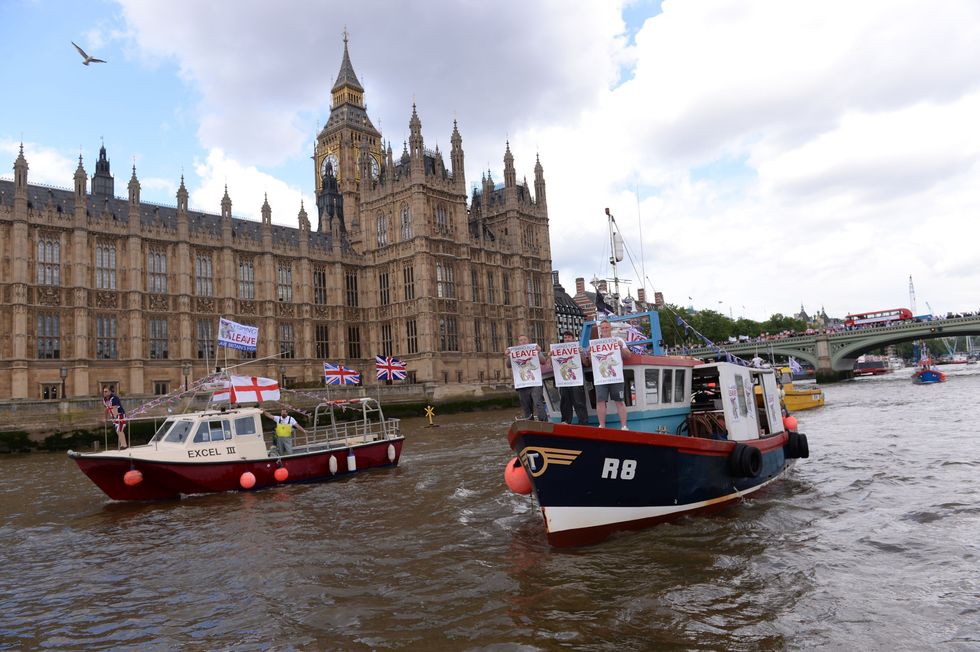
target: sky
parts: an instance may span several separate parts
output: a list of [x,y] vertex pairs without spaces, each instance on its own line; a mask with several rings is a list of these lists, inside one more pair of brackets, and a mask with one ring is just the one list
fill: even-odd
[[[772,314],[825,309],[829,315],[910,305],[909,278],[914,280],[918,314],[980,310],[980,2],[945,0],[931,4],[901,0],[643,0],[347,1],[319,0],[137,1],[0,1],[0,176],[9,179],[21,142],[30,167],[29,182],[69,188],[80,153],[90,177],[103,141],[122,195],[135,164],[143,201],[171,205],[183,174],[193,209],[217,214],[226,183],[236,218],[257,219],[267,193],[275,222],[296,227],[301,199],[309,211],[314,205],[313,141],[329,114],[330,92],[342,59],[344,29],[372,121],[399,152],[415,102],[427,147],[448,151],[454,118],[463,137],[468,187],[488,172],[502,182],[505,145],[510,143],[519,179],[532,180],[538,155],[546,178],[553,265],[570,294],[577,278],[611,278],[606,207],[611,210],[626,243],[627,257],[617,268],[623,294],[660,291],[668,302],[762,321]],[[108,63],[84,66],[72,42]]]

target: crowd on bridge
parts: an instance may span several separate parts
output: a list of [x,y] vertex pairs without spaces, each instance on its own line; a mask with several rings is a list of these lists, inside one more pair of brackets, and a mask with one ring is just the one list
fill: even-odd
[[[945,316],[924,315],[905,320],[882,323],[875,323],[846,325],[842,323],[836,323],[820,328],[808,328],[803,331],[794,331],[786,330],[776,333],[770,333],[764,332],[755,337],[743,335],[728,337],[726,345],[766,343],[820,335],[835,335],[847,332],[863,330],[891,328],[902,324],[931,322],[957,318],[980,317],[980,310],[973,312],[949,313]],[[687,355],[691,348],[702,348],[698,346],[687,346],[680,345],[667,348],[667,353],[674,355]]]

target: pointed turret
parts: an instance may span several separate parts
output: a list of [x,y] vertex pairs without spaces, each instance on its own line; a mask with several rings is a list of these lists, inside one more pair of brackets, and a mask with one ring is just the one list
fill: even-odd
[[267,193],[265,193],[264,198],[264,202],[261,208],[261,221],[263,225],[271,225],[271,207],[268,201]]
[[[350,59],[348,48],[348,35],[345,30],[343,39],[344,45],[343,57],[339,73],[332,90],[334,94],[346,88],[363,93],[364,89],[357,78]],[[344,99],[350,100],[349,97]]]
[[543,168],[541,164],[539,155],[537,155],[534,169],[535,173],[535,200],[538,205],[542,207],[546,207],[546,193],[545,182],[543,172]]
[[74,175],[75,189],[75,200],[79,203],[83,203],[87,194],[87,174],[83,166],[83,161],[81,153],[79,156],[79,161]]
[[412,115],[409,122],[410,133],[408,142],[410,155],[414,164],[421,165],[423,157],[423,139],[421,131],[421,122],[418,116],[415,103],[413,101],[412,110]]
[[28,179],[28,164],[24,155],[23,143],[21,143],[18,156],[15,161],[14,165],[15,177],[15,192],[26,192]]
[[465,189],[464,155],[462,147],[462,139],[458,129],[457,122],[454,118],[454,126],[451,138],[451,163],[453,178],[458,188]]
[[184,177],[182,173],[180,180],[180,185],[176,194],[177,206],[176,220],[177,222],[177,236],[179,241],[187,241],[189,237],[188,193],[184,181]]
[[298,215],[298,222],[300,230],[309,233],[311,226],[307,213],[305,210],[304,204],[301,198],[301,206]]
[[137,177],[134,163],[132,167],[132,172],[131,177],[128,183],[128,214],[127,214],[129,234],[134,236],[139,234],[141,229],[140,210],[140,184]]
[[133,165],[131,177],[128,184],[130,213],[134,208],[138,211],[140,200],[140,194],[141,186],[138,180],[136,172],[135,165]]
[[224,194],[221,201],[221,217],[225,220],[232,220],[232,202],[229,195],[227,184],[225,184],[224,190]]
[[505,188],[512,189],[516,187],[516,171],[514,167],[514,158],[509,147],[509,139],[506,143],[506,147],[504,157],[504,180]]

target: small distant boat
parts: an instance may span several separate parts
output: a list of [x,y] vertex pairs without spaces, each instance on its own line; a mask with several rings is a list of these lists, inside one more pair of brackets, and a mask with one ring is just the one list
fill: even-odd
[[874,376],[887,374],[892,372],[888,359],[882,356],[864,355],[857,358],[853,368],[852,375],[857,377],[864,376]]
[[918,369],[912,375],[912,381],[916,384],[932,384],[946,382],[946,374],[933,366],[931,359],[927,358],[923,358]]
[[968,364],[970,361],[968,356],[964,353],[952,353],[948,358],[940,360],[940,364]]

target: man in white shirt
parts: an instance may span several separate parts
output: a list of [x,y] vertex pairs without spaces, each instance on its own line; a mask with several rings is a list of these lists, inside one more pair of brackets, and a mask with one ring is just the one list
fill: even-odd
[[[627,414],[624,399],[625,382],[595,385],[596,397],[596,409],[598,420],[598,427],[604,428],[607,410],[606,402],[609,400],[613,401],[623,430],[627,430]],[[609,321],[603,318],[598,325],[598,338],[613,338],[611,325]],[[625,359],[630,353],[624,340],[615,336],[621,354]],[[586,356],[590,355],[591,345],[586,351]],[[594,373],[598,373],[597,369]]]
[[282,407],[280,416],[273,415],[264,410],[261,412],[266,416],[273,420],[277,424],[274,438],[277,451],[280,455],[288,455],[292,453],[292,431],[294,427],[305,434],[307,434],[304,428],[293,417],[289,416],[286,407]]

